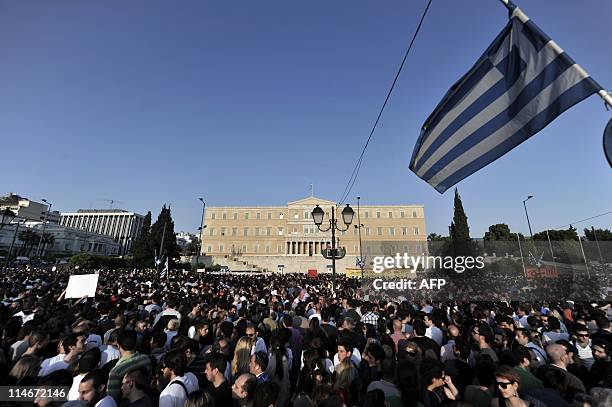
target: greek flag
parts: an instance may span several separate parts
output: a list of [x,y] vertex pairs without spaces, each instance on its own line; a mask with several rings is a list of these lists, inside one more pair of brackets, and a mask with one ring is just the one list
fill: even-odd
[[508,152],[541,130],[564,111],[602,88],[553,41],[513,4],[511,8],[510,21],[467,74],[454,84],[424,124],[411,158],[410,169],[441,193]]
[[165,265],[160,274],[160,278],[164,278],[169,271],[169,266],[168,259],[167,257],[165,264]]

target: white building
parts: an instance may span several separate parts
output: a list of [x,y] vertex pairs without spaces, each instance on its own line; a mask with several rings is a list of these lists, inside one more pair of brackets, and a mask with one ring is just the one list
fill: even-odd
[[[61,254],[70,255],[82,252],[86,252],[93,255],[106,256],[118,256],[121,245],[111,237],[78,229],[66,227],[55,223],[47,223],[44,229],[44,233],[52,236],[53,243],[48,244],[41,247],[43,251],[42,255],[51,254]],[[12,259],[18,255],[27,256],[35,256],[38,245],[28,247],[19,237],[23,231],[31,230],[40,235],[42,234],[43,222],[24,221],[23,219],[16,219],[13,223],[4,226],[0,231],[0,250],[7,254],[12,244]]]
[[140,234],[143,225],[144,217],[139,214],[119,209],[81,209],[76,212],[65,213],[61,213],[60,225],[112,237],[119,245],[119,255],[124,255],[129,254],[132,245],[135,240]]
[[185,249],[187,245],[188,245],[192,242],[197,240],[197,236],[194,234],[187,232],[180,232],[176,234],[176,238],[177,244],[180,248],[181,250]]
[[[10,193],[7,195],[0,197],[0,211],[7,209],[11,210],[18,218],[26,219],[30,221],[44,221],[50,206],[45,203],[33,201],[27,198],[22,197],[14,193]],[[60,218],[60,213],[57,211],[49,211],[47,220],[50,222],[58,223]]]

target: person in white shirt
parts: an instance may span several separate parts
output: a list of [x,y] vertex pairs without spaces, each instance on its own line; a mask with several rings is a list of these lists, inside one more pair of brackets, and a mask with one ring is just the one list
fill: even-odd
[[97,369],[85,375],[79,385],[79,400],[83,401],[89,407],[118,407],[112,396],[106,395],[106,378],[104,374],[101,370]]
[[117,345],[117,339],[121,330],[116,328],[111,334],[109,338],[108,344],[101,347],[101,354],[100,367],[102,367],[112,360],[118,359],[121,357],[119,349]]
[[98,348],[94,348],[84,352],[78,362],[76,371],[77,375],[73,377],[73,382],[68,394],[68,400],[79,400],[79,387],[82,380],[87,374],[96,369],[99,365],[101,357],[101,353]]
[[442,346],[443,340],[443,333],[434,323],[432,319],[431,314],[426,314],[424,317],[424,321],[427,327],[425,336],[435,341],[439,345],[437,346]]
[[40,371],[39,372],[39,376],[44,376],[54,371],[68,368],[71,363],[77,360],[78,356],[85,351],[85,337],[82,335],[71,334],[62,339],[62,346],[64,353],[61,353],[54,357],[46,359],[42,362]]
[[153,325],[154,327],[161,318],[162,316],[171,315],[175,316],[180,322],[182,315],[175,309],[178,305],[178,301],[174,298],[170,298],[167,302],[166,307],[162,312],[156,315]]
[[199,390],[198,380],[193,373],[185,372],[186,366],[186,357],[184,352],[179,350],[172,350],[165,355],[162,361],[162,370],[163,378],[169,382],[160,394],[159,405],[166,407],[183,407],[188,396],[193,392]]
[[595,361],[592,351],[591,342],[589,336],[587,327],[584,325],[577,325],[575,331],[576,340],[574,344],[578,352],[578,356],[581,360],[586,368],[590,370]]

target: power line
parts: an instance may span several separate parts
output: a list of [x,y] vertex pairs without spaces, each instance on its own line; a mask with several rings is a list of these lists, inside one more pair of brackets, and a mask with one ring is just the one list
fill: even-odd
[[429,8],[431,4],[432,0],[429,0],[427,5],[422,15],[419,23],[406,52],[396,75],[386,97],[371,131],[358,160],[355,166],[339,202],[339,205],[342,205],[350,193],[356,181],[363,159],[366,150],[369,144],[392,92],[401,72],[408,55],[417,36]]
[[567,224],[551,229],[552,230],[558,230],[566,227],[567,226],[574,225],[583,222],[593,219],[597,218],[610,214],[612,214],[612,211],[610,211],[584,219]]

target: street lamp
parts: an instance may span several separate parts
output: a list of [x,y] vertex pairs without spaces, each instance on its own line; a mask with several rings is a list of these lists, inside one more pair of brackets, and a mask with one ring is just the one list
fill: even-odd
[[46,211],[43,223],[42,233],[40,238],[36,252],[37,257],[41,258],[41,254],[40,252],[43,240],[46,227],[46,225],[48,218],[52,205],[52,204],[47,201],[46,199],[42,199],[42,202],[44,202],[49,205],[48,206],[47,211]]
[[196,258],[196,272],[199,265],[199,259],[202,246],[202,237],[204,229],[206,226],[204,225],[205,205],[206,205],[204,200],[201,197],[197,199],[202,202],[202,207],[201,224],[198,230],[200,231],[198,250]]
[[[323,232],[332,231],[332,243],[331,254],[330,256],[332,260],[332,294],[336,293],[335,292],[336,268],[336,259],[340,259],[344,257],[345,253],[340,256],[336,248],[336,239],[335,234],[336,230],[342,232],[348,230],[353,219],[354,215],[353,209],[347,204],[341,213],[343,221],[346,226],[344,229],[338,227],[335,215],[336,208],[332,206],[331,217],[329,221],[329,227],[325,229],[321,228],[324,216],[324,210],[317,205],[313,210],[312,213],[313,220],[319,231]],[[329,257],[324,256],[325,258]]]
[[529,229],[530,231],[531,240],[533,241],[533,236],[529,218],[526,206],[526,201],[527,201],[535,196],[532,195],[529,195],[523,202],[527,220]]
[[9,225],[15,219],[16,215],[14,212],[7,208],[5,208],[1,213],[2,219],[1,217],[0,227],[0,231],[5,225]]
[[364,275],[364,268],[365,264],[363,256],[362,247],[361,228],[365,226],[360,222],[360,196],[358,196],[357,199],[357,207],[358,225],[354,225],[358,229],[359,245],[359,266],[361,270],[361,277],[363,281]]

